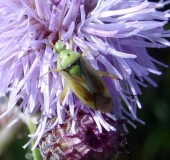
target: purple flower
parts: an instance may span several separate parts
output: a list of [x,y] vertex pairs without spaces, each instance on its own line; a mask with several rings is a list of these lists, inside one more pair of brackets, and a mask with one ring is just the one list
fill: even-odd
[[[86,58],[96,70],[101,70],[118,76],[120,80],[116,80],[103,77],[111,93],[113,100],[113,111],[105,115],[116,121],[115,115],[122,119],[131,118],[126,121],[134,127],[136,126],[130,120],[134,120],[145,123],[137,117],[137,108],[142,108],[137,96],[141,94],[140,86],[146,87],[145,80],[156,87],[156,82],[149,78],[150,73],[159,75],[162,73],[155,68],[155,63],[166,66],[148,55],[146,48],[164,48],[170,46],[170,43],[165,38],[170,36],[169,31],[165,31],[163,27],[168,21],[170,16],[169,10],[164,12],[157,10],[170,3],[169,0],[165,2],[162,0],[158,3],[138,0],[133,1],[131,0],[105,0],[95,1],[86,0],[85,2],[80,0],[55,1],[19,0],[0,1],[0,68],[1,72],[0,77],[0,94],[3,96],[9,93],[9,100],[7,109],[0,117],[1,118],[11,112],[18,101],[21,101],[18,107],[22,110],[23,115],[30,114],[40,113],[39,122],[36,133],[31,135],[31,139],[38,138],[33,148],[37,146],[43,135],[66,121],[67,115],[59,102],[61,94],[66,83],[58,72],[46,73],[52,69],[56,68],[57,55],[53,53],[53,48],[51,47],[50,40],[54,43],[59,40],[58,33],[60,33],[62,39],[68,47],[70,38],[73,38],[73,49],[81,54],[90,45],[91,51],[86,54]],[[76,119],[79,111],[90,114],[94,119],[100,134],[105,130],[108,132],[115,131],[115,126],[108,123],[104,115],[97,111],[92,110],[86,106],[74,95],[72,91],[68,92],[62,105],[69,111],[70,115]],[[76,134],[76,124],[73,119],[71,127],[71,132]],[[47,125],[49,120],[54,117],[58,117],[50,125]],[[126,103],[126,109],[122,104],[122,100]],[[127,131],[125,124],[123,129]]]
[[[108,160],[115,159],[119,152],[128,152],[124,149],[124,145],[126,141],[126,140],[123,133],[123,125],[125,122],[125,120],[118,120],[114,122],[113,120],[105,116],[105,120],[117,129],[117,131],[108,131],[104,130],[101,134],[96,126],[94,120],[89,114],[80,113],[78,117],[77,123],[79,123],[79,126],[77,131],[74,135],[70,130],[71,125],[72,125],[70,120],[66,123],[59,126],[57,126],[50,131],[44,134],[43,138],[42,139],[39,144],[44,159],[56,159],[63,160],[67,159],[82,160],[97,160],[99,159],[104,160]],[[49,122],[49,125],[53,120],[52,118]]]

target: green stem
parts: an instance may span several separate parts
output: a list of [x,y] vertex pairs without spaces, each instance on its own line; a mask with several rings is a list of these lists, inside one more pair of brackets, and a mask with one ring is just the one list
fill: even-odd
[[[40,152],[38,148],[35,148],[32,152],[33,160],[42,160],[42,158]],[[36,127],[36,126],[30,119],[27,124],[28,127],[31,134],[35,133]],[[31,144],[31,148],[34,146],[35,142],[35,140],[33,140]]]

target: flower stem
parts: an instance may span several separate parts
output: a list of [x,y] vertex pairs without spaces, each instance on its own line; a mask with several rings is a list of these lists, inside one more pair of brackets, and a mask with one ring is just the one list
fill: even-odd
[[[32,118],[28,118],[30,119],[26,122],[28,122],[27,125],[31,134],[35,133],[36,129],[36,125],[32,122]],[[40,155],[40,150],[37,148],[33,150],[32,153],[33,160],[42,160],[41,153]],[[31,144],[31,148],[34,146],[35,140],[33,140]]]

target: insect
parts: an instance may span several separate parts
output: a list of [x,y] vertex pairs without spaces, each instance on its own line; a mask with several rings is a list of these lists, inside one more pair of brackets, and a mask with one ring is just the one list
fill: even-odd
[[[109,77],[114,79],[118,79],[118,77],[102,71],[98,71],[94,69],[91,65],[84,57],[89,50],[90,50],[89,47],[81,54],[72,50],[72,45],[70,45],[70,49],[66,49],[66,47],[65,42],[61,41],[61,30],[62,23],[64,19],[64,15],[66,12],[66,4],[63,10],[60,23],[59,30],[59,41],[56,42],[53,46],[53,50],[58,54],[57,63],[57,68],[51,70],[50,72],[53,72],[58,71],[64,79],[66,81],[66,85],[61,95],[60,100],[60,104],[62,104],[66,94],[69,89],[70,88],[79,99],[86,105],[92,109],[100,111],[104,113],[110,113],[113,107],[113,103],[111,95],[104,81],[101,77],[100,75],[108,76]],[[67,4],[67,0],[66,3]]]
[[58,55],[57,64],[57,68],[50,71],[56,71],[60,72],[60,73],[66,82],[67,83],[64,89],[60,98],[61,105],[69,88],[73,91],[76,96],[86,105],[92,109],[100,111],[104,113],[108,113],[112,111],[113,105],[112,98],[110,92],[107,87],[104,81],[101,77],[100,75],[108,76],[109,77],[114,79],[118,79],[118,77],[102,71],[95,70],[87,60],[83,57],[87,52],[89,49],[88,47],[82,54],[82,55],[77,52],[76,52],[71,49],[66,49],[66,46],[64,42],[60,41],[56,42],[54,46],[54,50]]

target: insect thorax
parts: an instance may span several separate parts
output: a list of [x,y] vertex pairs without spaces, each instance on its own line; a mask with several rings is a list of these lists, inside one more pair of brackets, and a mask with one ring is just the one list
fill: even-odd
[[71,50],[64,49],[66,50],[61,51],[58,56],[57,64],[57,68],[60,70],[64,70],[72,66],[73,66],[73,64],[79,60],[80,56],[80,54]]
[[81,72],[80,68],[79,61],[76,61],[75,63],[70,66],[70,67],[65,70],[67,72],[72,76],[80,77],[81,76]]

